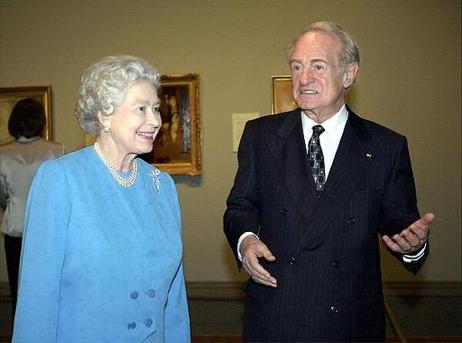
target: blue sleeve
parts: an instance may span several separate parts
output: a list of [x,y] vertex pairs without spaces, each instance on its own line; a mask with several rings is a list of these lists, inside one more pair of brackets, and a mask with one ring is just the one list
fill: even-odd
[[61,272],[65,257],[66,245],[67,224],[71,208],[69,200],[71,196],[68,192],[68,188],[65,173],[56,161],[50,161],[41,165],[36,174],[29,193],[25,215],[25,226],[22,250],[19,283],[18,301],[14,325],[13,342],[56,342],[56,337],[58,324],[61,277]]
[[[181,263],[176,273],[171,286],[169,290],[167,303],[165,311],[165,326],[164,330],[166,343],[177,343],[190,342],[191,338],[189,313],[185,283],[183,269],[183,264]],[[179,238],[181,241],[181,212],[175,185],[170,176],[169,179],[169,185],[171,189],[170,195],[172,194],[171,203],[180,232],[179,233]]]

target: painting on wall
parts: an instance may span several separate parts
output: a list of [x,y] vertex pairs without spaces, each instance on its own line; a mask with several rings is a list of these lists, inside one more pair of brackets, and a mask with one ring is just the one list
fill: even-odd
[[278,113],[283,112],[290,111],[298,107],[297,106],[293,99],[292,95],[291,86],[291,76],[287,75],[283,75],[281,76],[272,76],[272,113]]
[[152,152],[140,156],[146,161],[153,164],[160,169],[174,175],[197,175],[201,174],[200,118],[199,111],[199,76],[197,74],[171,75],[161,75],[161,84],[159,92],[160,106],[160,111],[162,119],[162,125],[159,133],[154,143],[154,147]]
[[53,136],[52,130],[53,126],[51,113],[51,86],[32,86],[28,87],[4,87],[0,88],[0,144],[4,144],[15,139],[9,135],[8,128],[8,121],[11,111],[16,103],[18,101],[25,98],[32,98],[43,104],[45,112],[46,122],[43,134],[44,139],[52,140]]

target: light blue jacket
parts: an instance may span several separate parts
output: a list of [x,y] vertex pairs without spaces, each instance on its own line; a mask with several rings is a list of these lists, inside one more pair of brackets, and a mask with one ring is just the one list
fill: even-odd
[[190,342],[189,317],[183,273],[180,211],[175,186],[171,178],[138,158],[138,178],[131,188],[122,187],[115,181],[91,146],[52,161],[45,162],[38,170],[30,191],[27,205],[18,301],[12,342],[24,343],[37,342],[45,343],[52,342]]

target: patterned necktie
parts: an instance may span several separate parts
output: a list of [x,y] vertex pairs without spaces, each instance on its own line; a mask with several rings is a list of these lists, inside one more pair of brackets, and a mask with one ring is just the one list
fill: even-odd
[[313,177],[316,187],[317,191],[322,191],[326,180],[325,172],[324,159],[319,139],[319,137],[325,130],[321,125],[317,125],[312,127],[313,133],[308,144],[308,159],[310,164]]

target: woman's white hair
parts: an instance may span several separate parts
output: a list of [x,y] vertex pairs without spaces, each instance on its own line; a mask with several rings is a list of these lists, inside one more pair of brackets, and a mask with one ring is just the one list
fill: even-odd
[[304,31],[293,41],[287,50],[287,54],[290,60],[296,43],[300,37],[309,32],[318,31],[329,33],[335,35],[339,40],[343,48],[343,52],[339,58],[339,63],[341,70],[345,71],[349,64],[355,62],[359,64],[360,59],[359,54],[359,50],[358,45],[352,36],[339,25],[335,23],[329,22],[315,22],[306,27]]
[[74,113],[83,131],[90,134],[98,134],[101,128],[98,118],[98,112],[106,116],[111,115],[114,111],[123,101],[127,90],[137,82],[143,80],[149,81],[157,92],[160,77],[158,71],[148,63],[142,59],[134,56],[122,55],[105,57],[93,64],[84,71],[81,78],[81,84],[79,90],[79,98],[74,109]]

